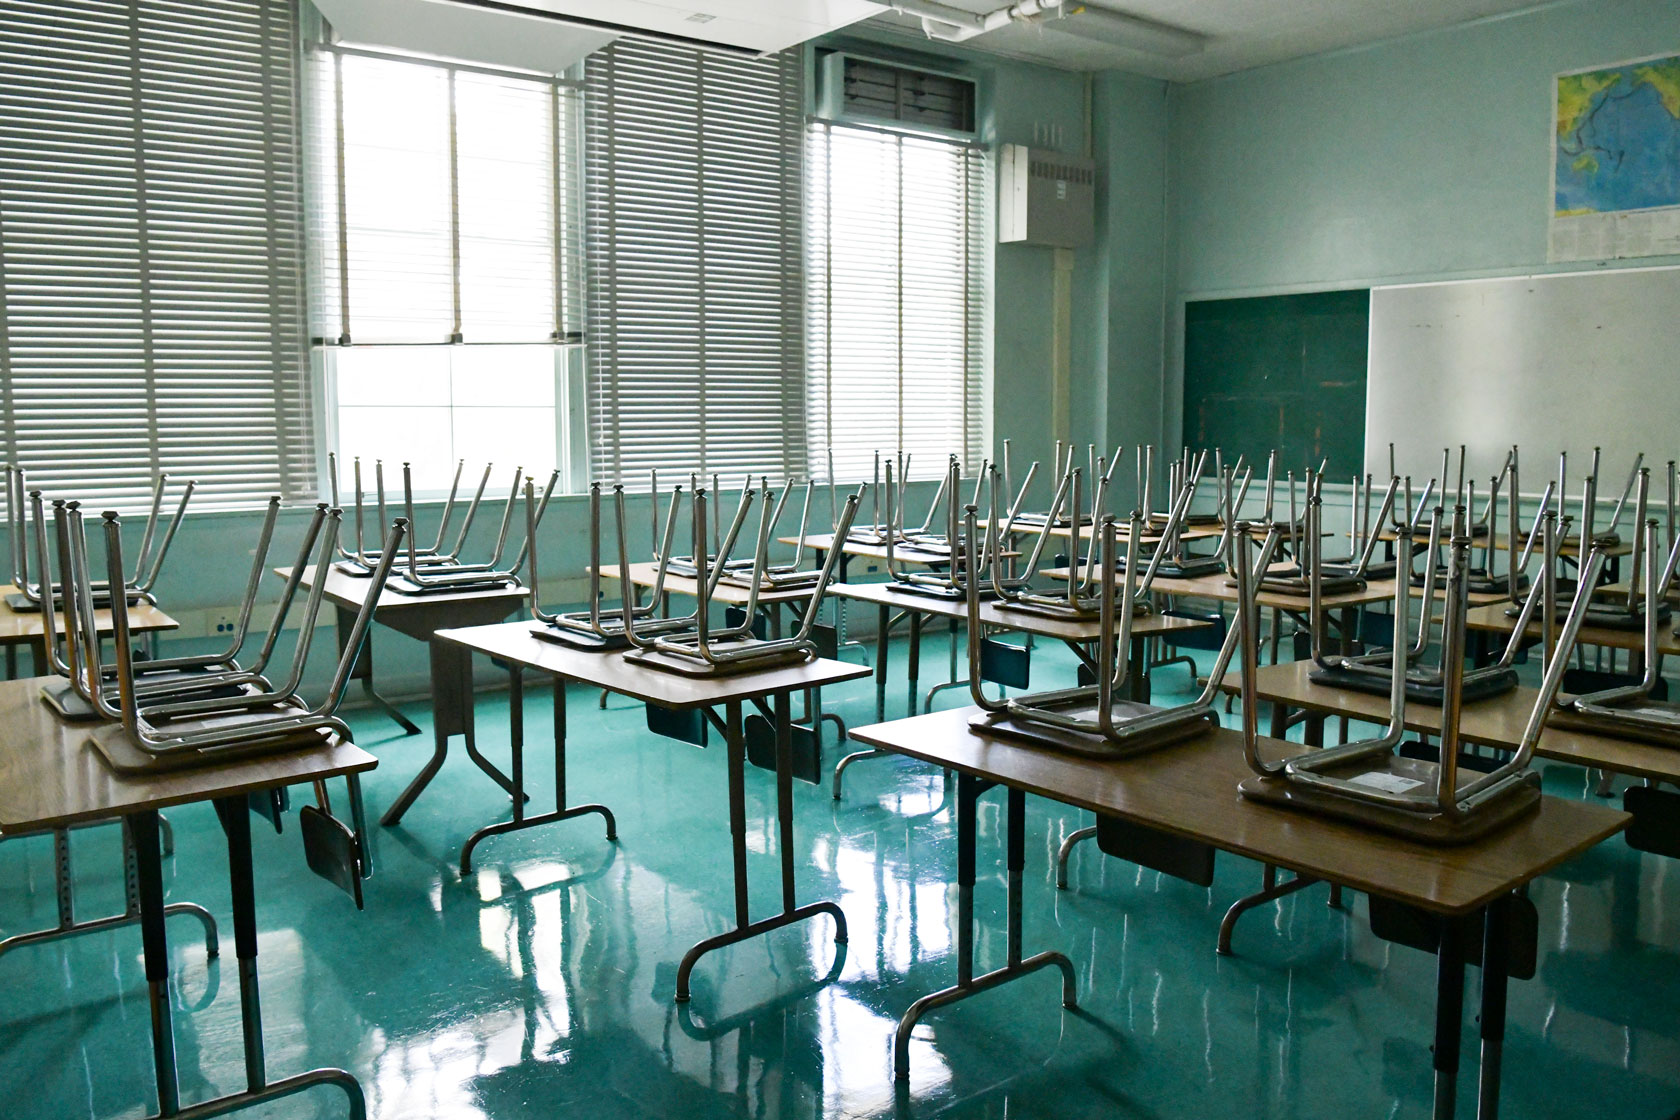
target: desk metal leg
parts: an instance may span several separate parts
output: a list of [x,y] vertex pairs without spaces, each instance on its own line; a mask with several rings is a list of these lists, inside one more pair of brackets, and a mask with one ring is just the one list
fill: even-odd
[[242,1031],[247,1090],[181,1108],[167,986],[167,949],[162,918],[162,888],[156,812],[144,811],[128,817],[135,840],[145,966],[151,1005],[154,1056],[160,1117],[195,1120],[224,1115],[325,1085],[334,1085],[345,1093],[351,1120],[366,1120],[365,1100],[358,1081],[344,1069],[320,1068],[274,1082],[267,1081],[256,963],[257,947],[249,809],[245,795],[217,800],[214,804],[228,841],[230,887],[240,984]]
[[1478,1075],[1478,1120],[1496,1120],[1499,1112],[1503,1046],[1506,1023],[1510,929],[1508,899],[1500,899],[1489,905],[1484,918],[1484,948],[1481,974],[1480,1029],[1481,1048]]
[[[883,604],[878,607],[877,648],[875,671],[876,693],[876,722],[885,722],[891,616],[890,606]],[[883,756],[891,753],[874,747],[848,754],[837,761],[832,780],[832,798],[839,801],[842,796],[842,777],[845,770],[856,761]],[[914,685],[912,684],[911,696],[912,714],[914,714]],[[917,617],[914,612],[908,612],[912,618]],[[916,655],[911,653],[912,665]],[[912,637],[912,649],[916,640]]]
[[848,940],[845,916],[837,904],[826,900],[802,906],[796,906],[793,816],[791,703],[787,691],[774,695],[776,739],[776,780],[782,891],[782,913],[755,923],[750,918],[744,779],[746,752],[740,700],[726,703],[730,829],[732,838],[736,929],[699,941],[685,954],[677,969],[675,999],[679,1004],[690,1000],[690,976],[695,965],[705,953],[826,913],[835,921],[835,943],[843,947]]
[[[373,635],[370,627],[354,660],[350,679],[357,681],[365,698],[400,726],[406,735],[420,734],[420,728],[409,720],[388,701],[376,691],[373,685]],[[337,639],[341,657],[344,651],[344,645],[354,625],[356,612],[347,610],[341,606],[335,606]]]
[[1276,865],[1265,864],[1263,874],[1263,886],[1260,891],[1239,899],[1233,903],[1221,920],[1216,947],[1217,954],[1227,956],[1231,955],[1231,944],[1237,920],[1248,911],[1316,884],[1321,880],[1297,874],[1288,880],[1279,883]]
[[1434,1083],[1433,1120],[1452,1120],[1455,1114],[1463,1013],[1465,960],[1462,940],[1456,935],[1452,924],[1443,922],[1437,961],[1437,998],[1433,1053]]
[[1098,831],[1097,826],[1093,825],[1078,829],[1068,835],[1059,847],[1056,868],[1056,877],[1057,889],[1068,890],[1068,865],[1073,849],[1082,841],[1095,837]]
[[474,718],[471,652],[464,647],[434,639],[428,643],[433,709],[434,751],[415,778],[381,817],[381,824],[387,827],[395,826],[437,774],[446,760],[450,737],[458,734],[463,737],[468,754],[475,764],[511,795],[515,784],[476,749]]
[[1128,679],[1129,699],[1139,703],[1149,703],[1152,691],[1152,683],[1149,671],[1149,661],[1147,651],[1147,637],[1135,635],[1130,639],[1129,660],[1130,669]]
[[160,849],[156,810],[135,813],[127,819],[136,850],[136,890],[140,902],[142,942],[152,1030],[152,1043],[159,1115],[166,1117],[177,1114],[179,1107],[178,1078],[167,984],[168,968]]
[[611,810],[602,804],[567,805],[565,748],[567,735],[567,703],[565,682],[557,677],[553,681],[554,762],[555,766],[555,811],[528,817],[524,813],[524,767],[523,670],[516,667],[511,671],[509,696],[513,783],[517,795],[513,800],[513,820],[482,827],[466,841],[461,853],[459,867],[463,878],[470,874],[472,852],[478,844],[489,837],[562,821],[590,814],[599,814],[605,821],[607,842],[617,842],[616,822]]
[[[89,920],[78,920],[75,915],[73,879],[69,829],[53,829],[54,875],[58,922],[55,927],[13,935],[0,940],[0,955],[27,945],[132,925],[141,920],[135,845],[127,820],[121,821],[125,882],[125,909],[123,913]],[[204,907],[188,902],[174,902],[163,907],[165,916],[190,915],[202,925],[207,956],[213,959],[219,955],[218,931],[214,917]],[[168,855],[170,846],[167,841],[162,845],[163,855]]]
[[875,667],[876,683],[876,722],[884,722],[886,718],[885,713],[888,672],[890,630],[891,620],[889,605],[882,604],[878,610],[877,662]]
[[1074,970],[1070,960],[1061,952],[1047,951],[1023,960],[1022,913],[1022,885],[1024,866],[1024,792],[1013,788],[1007,790],[1007,872],[1006,965],[976,977],[974,973],[974,886],[976,879],[976,801],[986,786],[980,779],[959,773],[957,800],[958,846],[957,984],[916,1000],[899,1020],[894,1039],[894,1077],[901,1082],[909,1080],[910,1040],[917,1023],[926,1013],[1053,965],[1062,972],[1062,1005],[1066,1008],[1077,1008],[1077,990]]

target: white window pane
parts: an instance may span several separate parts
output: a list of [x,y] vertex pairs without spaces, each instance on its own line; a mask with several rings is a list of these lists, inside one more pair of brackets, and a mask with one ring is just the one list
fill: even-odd
[[496,477],[511,476],[505,468],[522,465],[528,474],[536,475],[540,484],[556,464],[556,415],[554,407],[493,406],[489,407],[456,407],[453,416],[454,445],[458,454],[470,463],[492,461],[497,464]]
[[349,55],[343,59],[344,173],[349,292],[349,332],[355,341],[446,341],[454,325],[450,233],[450,168],[447,73],[439,68]]
[[342,407],[338,410],[341,501],[353,502],[350,466],[358,455],[361,459],[364,490],[370,502],[375,491],[374,461],[383,460],[385,490],[388,503],[400,503],[402,496],[402,465],[406,460],[412,464],[414,488],[423,493],[447,489],[455,466],[451,455],[450,410],[445,407],[402,407],[385,405]]
[[340,406],[420,405],[447,406],[451,399],[449,350],[443,347],[406,346],[402,347],[351,347],[335,349],[334,356],[338,402]]
[[469,406],[508,404],[552,409],[556,402],[557,369],[554,346],[496,346],[462,346],[446,348],[452,360],[453,399],[458,405]]

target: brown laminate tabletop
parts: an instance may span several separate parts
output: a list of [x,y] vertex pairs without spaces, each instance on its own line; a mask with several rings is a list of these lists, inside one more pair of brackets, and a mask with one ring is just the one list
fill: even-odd
[[[1583,625],[1578,634],[1578,644],[1642,652],[1645,648],[1643,628],[1622,630],[1588,625]],[[1502,600],[1496,603],[1472,608],[1466,615],[1466,626],[1471,630],[1508,635],[1515,629],[1515,619],[1507,614],[1508,601]],[[1673,620],[1660,624],[1658,634],[1658,649],[1663,654],[1680,654],[1680,639],[1675,636]],[[1543,628],[1537,620],[1529,624],[1526,633],[1534,637],[1541,637]]]
[[[1671,748],[1549,724],[1542,732],[1535,752],[1541,757],[1645,778],[1680,782],[1680,745]],[[1259,699],[1336,716],[1386,724],[1389,711],[1388,697],[1315,683],[1309,679],[1315,663],[1305,660],[1260,667],[1254,681]],[[1535,689],[1520,687],[1499,696],[1466,703],[1461,709],[1460,734],[1465,741],[1510,750],[1517,748],[1538,693]],[[1408,702],[1405,720],[1407,730],[1438,735],[1442,724],[1440,707]],[[1240,681],[1231,676],[1221,687],[1230,694],[1240,692]]]
[[[802,603],[809,600],[812,588],[808,586],[798,589],[779,591],[763,588],[756,599],[762,605],[789,603]],[[742,585],[720,580],[711,598],[713,602],[731,605],[744,605],[750,597],[750,589]],[[658,565],[651,561],[630,564],[630,580],[636,587],[652,588],[658,580]],[[696,598],[700,586],[695,579],[667,573],[663,587],[664,592]],[[619,565],[601,565],[600,573],[603,583],[619,581]]]
[[690,709],[834,684],[868,676],[874,671],[868,666],[817,658],[798,664],[712,677],[692,677],[628,661],[623,651],[604,652],[580,650],[538,637],[532,632],[538,624],[526,621],[437,631],[435,638],[554,676],[597,687],[669,708]]
[[[15,585],[7,584],[0,588],[0,646],[41,641],[44,631],[41,612],[19,612],[13,610],[3,602],[4,597],[17,592]],[[143,602],[129,606],[128,613],[131,633],[145,633],[178,629],[177,621],[152,604]],[[94,613],[99,633],[107,634],[112,631],[110,610],[99,610]],[[62,614],[58,614],[58,624],[62,635]]]
[[[1028,611],[1003,609],[994,600],[981,603],[981,621],[988,625],[1076,643],[1091,642],[1101,636],[1097,620],[1058,619]],[[924,595],[902,590],[889,583],[833,583],[828,595],[898,609],[907,609],[942,617],[967,619],[966,602]],[[1171,631],[1190,630],[1210,626],[1209,621],[1151,614],[1132,619],[1133,637],[1147,637]]]
[[[1470,913],[1619,832],[1630,817],[1606,807],[1547,796],[1538,811],[1482,840],[1458,847],[1432,847],[1337,821],[1242,798],[1237,784],[1248,775],[1239,732],[1220,728],[1188,743],[1120,761],[1096,760],[980,735],[968,728],[976,709],[956,709],[850,730],[850,738],[1099,813],[1120,817],[1244,856],[1448,915]],[[1302,751],[1301,745],[1266,739],[1261,749],[1273,758]]]
[[0,833],[27,833],[115,817],[133,812],[248,793],[277,786],[309,782],[374,769],[377,759],[346,741],[336,739],[318,748],[144,775],[117,774],[87,741],[98,724],[64,722],[39,698],[41,684],[58,678],[32,678],[0,683]]

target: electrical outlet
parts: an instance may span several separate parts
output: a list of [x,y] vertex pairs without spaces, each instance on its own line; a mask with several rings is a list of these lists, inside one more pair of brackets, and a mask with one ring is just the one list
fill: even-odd
[[865,569],[866,574],[878,574],[881,570],[881,566],[875,562],[870,562]]
[[232,611],[214,609],[207,612],[207,623],[206,632],[208,637],[219,638],[231,637],[237,628],[237,614]]

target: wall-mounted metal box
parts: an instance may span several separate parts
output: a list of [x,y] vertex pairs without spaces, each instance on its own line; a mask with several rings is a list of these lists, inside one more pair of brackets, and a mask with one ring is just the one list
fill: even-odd
[[1020,145],[1005,144],[1000,147],[999,172],[999,242],[1066,248],[1077,248],[1090,244],[1094,236],[1094,208],[1095,166],[1093,161]]

